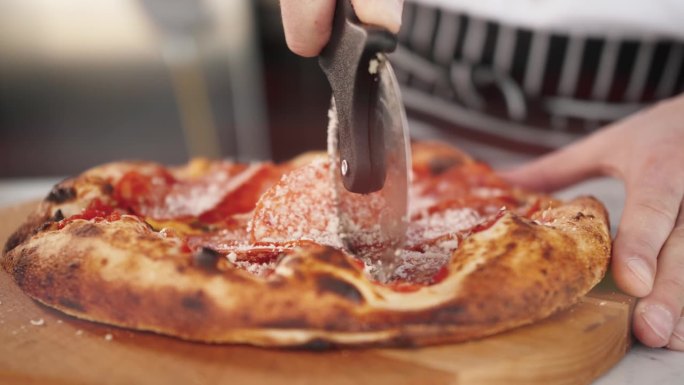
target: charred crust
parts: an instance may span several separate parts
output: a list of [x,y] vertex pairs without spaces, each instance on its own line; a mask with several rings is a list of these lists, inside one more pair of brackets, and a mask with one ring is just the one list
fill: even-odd
[[517,246],[516,242],[507,242],[505,246],[505,252],[508,253],[512,252]]
[[347,257],[336,249],[329,247],[324,247],[320,252],[316,253],[316,258],[329,264],[345,269],[352,267]]
[[65,217],[60,209],[59,209],[54,213],[55,214],[37,228],[35,232],[39,232],[47,230],[51,228],[54,223],[62,221]]
[[58,303],[62,306],[79,312],[84,312],[85,310],[84,306],[79,302],[73,299],[64,297],[62,297],[58,299]]
[[66,187],[58,185],[54,186],[45,199],[46,201],[58,204],[71,200],[75,198],[77,194],[76,190],[72,187]]
[[408,335],[397,335],[391,339],[388,343],[388,345],[401,347],[408,348],[416,348],[420,346],[412,336]]
[[65,219],[65,217],[62,212],[61,209],[58,209],[51,218],[50,220],[53,222],[58,222]]
[[340,297],[356,304],[361,304],[366,301],[360,291],[352,284],[330,275],[323,275],[316,277],[316,285],[319,293],[330,293]]
[[282,318],[275,320],[261,323],[258,326],[266,328],[285,329],[303,329],[311,326],[307,320],[300,318]]
[[443,173],[452,167],[460,164],[461,163],[460,159],[455,158],[437,157],[429,161],[428,166],[430,172],[432,176],[437,176]]
[[209,225],[200,221],[197,220],[190,223],[190,227],[193,229],[199,230],[206,233],[207,232],[209,232],[213,229]]
[[15,248],[25,241],[31,236],[44,229],[44,223],[50,219],[50,216],[48,212],[44,212],[40,214],[35,214],[27,219],[27,221],[9,237],[4,246],[3,253],[4,255]]
[[52,221],[48,221],[46,222],[45,222],[37,228],[37,232],[39,232],[47,230],[52,227],[53,223]]
[[203,311],[206,307],[204,299],[204,294],[202,291],[198,291],[194,295],[190,296],[186,296],[181,299],[181,303],[182,307],[188,310],[197,311]]
[[112,184],[110,183],[105,183],[100,186],[100,191],[105,195],[112,195],[114,191],[114,188]]
[[193,258],[193,262],[195,266],[208,270],[216,270],[218,262],[220,255],[216,250],[206,247],[202,247],[199,251],[194,254]]
[[325,351],[333,349],[335,345],[328,341],[320,338],[315,338],[301,345],[301,349],[315,351]]
[[70,231],[74,236],[79,237],[85,238],[90,237],[95,237],[99,236],[103,234],[103,230],[97,226],[91,223],[87,223],[80,226],[74,228]]
[[51,273],[47,273],[43,279],[39,281],[40,286],[41,286],[45,289],[49,289],[53,286],[55,282],[55,278],[53,273],[49,272]]
[[511,222],[517,226],[516,230],[521,231],[529,232],[531,227],[529,223],[522,219],[522,217],[515,215],[514,215],[510,217]]
[[3,253],[6,253],[12,250],[22,243],[27,236],[26,232],[24,231],[19,230],[19,231],[14,232],[9,238],[6,243],[4,248]]
[[[434,313],[428,316],[431,318],[431,323],[433,322],[437,324],[450,324],[458,321],[463,319],[463,317],[467,317],[469,314],[468,310],[466,306],[460,303],[451,303],[444,306],[438,309],[436,309]],[[425,323],[425,319],[416,321],[419,323]]]
[[[590,211],[592,211],[590,206],[588,211],[586,206],[581,208],[582,210],[586,210],[589,212],[583,211],[578,211],[572,216],[572,220],[577,221],[579,221],[583,219],[596,219],[596,216]],[[607,217],[607,212],[603,211],[604,216]]]
[[459,315],[463,314],[466,310],[465,306],[461,304],[451,304],[441,309],[440,312],[450,315]]
[[29,254],[32,252],[23,249],[19,256],[15,256],[15,262],[12,269],[12,275],[15,281],[20,287],[24,287],[25,280],[26,280],[30,265],[30,261]]

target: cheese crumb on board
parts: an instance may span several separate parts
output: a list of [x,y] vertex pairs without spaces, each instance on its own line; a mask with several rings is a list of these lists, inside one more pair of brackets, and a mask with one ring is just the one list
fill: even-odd
[[31,325],[36,326],[41,326],[45,324],[44,319],[40,318],[35,320],[30,320]]

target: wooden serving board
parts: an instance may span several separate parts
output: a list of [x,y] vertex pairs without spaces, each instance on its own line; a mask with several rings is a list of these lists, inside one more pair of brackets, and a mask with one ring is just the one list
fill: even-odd
[[[631,347],[630,322],[633,300],[610,289],[610,285],[601,285],[575,306],[540,323],[473,342],[416,349],[352,349],[320,352],[255,348],[246,346],[227,346],[192,343],[149,333],[136,332],[79,320],[39,304],[23,294],[6,273],[0,271],[0,384],[200,384],[385,384],[392,385],[415,384],[525,384],[588,384],[618,362]],[[4,241],[36,204],[25,204],[0,211],[0,243]]]

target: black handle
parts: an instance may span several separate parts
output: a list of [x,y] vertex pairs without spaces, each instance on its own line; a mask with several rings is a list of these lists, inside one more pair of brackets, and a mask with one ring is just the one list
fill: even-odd
[[378,73],[371,70],[371,61],[376,59],[377,52],[392,52],[397,46],[397,36],[383,28],[362,24],[355,14],[350,0],[337,0],[330,41],[319,56],[319,63],[331,86],[336,105],[338,121],[338,146],[343,184],[348,191],[359,193],[369,193],[383,188],[386,172],[382,125],[377,123],[376,110],[378,82]]

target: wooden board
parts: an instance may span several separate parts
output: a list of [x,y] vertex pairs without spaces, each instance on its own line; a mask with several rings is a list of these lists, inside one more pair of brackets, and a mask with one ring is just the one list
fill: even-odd
[[[632,299],[618,293],[608,284],[602,284],[575,306],[540,323],[473,342],[417,349],[356,349],[320,352],[266,349],[241,346],[227,346],[192,343],[148,333],[135,332],[76,319],[39,304],[21,293],[7,274],[0,272],[0,384],[187,384],[385,384],[392,385],[415,384],[526,384],[588,384],[618,362],[629,349]],[[27,204],[0,211],[0,241],[4,245],[5,239],[35,205]]]

